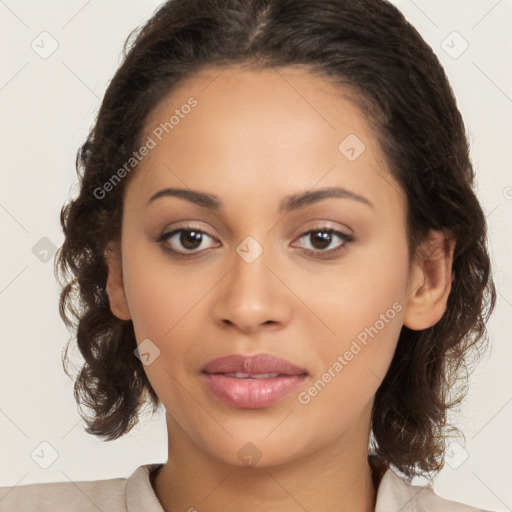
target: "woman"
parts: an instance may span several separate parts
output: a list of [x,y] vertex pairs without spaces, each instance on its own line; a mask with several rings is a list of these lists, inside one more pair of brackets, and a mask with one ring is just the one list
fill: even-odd
[[75,383],[76,399],[91,410],[84,414],[88,432],[112,441],[132,429],[145,403],[165,406],[169,444],[168,462],[140,466],[130,478],[76,483],[33,484],[15,487],[0,502],[5,509],[69,510],[123,510],[136,511],[323,510],[361,512],[396,510],[478,510],[409,484],[412,475],[434,476],[443,467],[448,409],[460,399],[463,367],[485,343],[485,322],[496,300],[486,245],[486,221],[472,188],[473,174],[464,125],[446,76],[432,50],[395,7],[383,0],[304,0],[175,0],[165,3],[137,35],[106,92],[96,123],[77,156],[82,185],[78,197],[62,208],[62,224],[66,238],[57,258],[63,281],[61,313],[68,326],[76,324],[77,344],[86,362]]

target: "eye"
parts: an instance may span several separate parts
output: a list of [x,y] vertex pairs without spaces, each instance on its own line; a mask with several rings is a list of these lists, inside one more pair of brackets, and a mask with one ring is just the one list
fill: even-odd
[[[164,250],[168,251],[175,258],[181,258],[192,257],[208,248],[203,246],[206,238],[214,239],[210,235],[198,228],[191,226],[177,228],[170,232],[162,234],[157,240],[158,243],[162,243]],[[309,239],[312,243],[312,249],[307,247],[303,247],[307,253],[320,258],[325,258],[334,256],[346,249],[346,245],[354,240],[352,236],[337,230],[326,227],[321,227],[307,231],[300,236],[298,240]],[[333,249],[325,250],[337,238],[342,241]]]
[[[346,245],[354,240],[352,236],[334,229],[326,227],[321,227],[310,230],[302,235],[299,239],[300,240],[304,238],[312,242],[313,249],[305,248],[306,252],[321,257],[327,257],[338,254],[340,252],[346,249]],[[337,237],[341,242],[333,249],[325,250],[327,246],[328,248]]]
[[[205,237],[212,238],[212,237],[200,229],[190,226],[176,229],[168,233],[164,233],[158,238],[157,243],[167,242],[167,245],[163,245],[164,249],[170,252],[174,256],[178,258],[192,256],[201,250],[205,249],[204,245]],[[167,246],[178,245],[178,250]]]

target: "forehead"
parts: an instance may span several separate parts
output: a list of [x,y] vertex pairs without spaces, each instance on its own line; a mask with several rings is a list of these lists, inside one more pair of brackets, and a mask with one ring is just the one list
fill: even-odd
[[[151,133],[163,121],[168,120],[193,98],[197,105],[178,120],[181,126],[174,125],[170,134],[177,142],[181,135],[188,136],[187,126],[192,125],[195,132],[206,131],[205,135],[214,133],[220,136],[228,134],[231,140],[238,132],[240,138],[249,136],[247,143],[257,141],[256,135],[274,134],[281,127],[287,127],[286,131],[281,131],[280,136],[287,139],[311,137],[313,143],[315,136],[321,136],[330,131],[340,137],[348,127],[363,138],[374,137],[372,122],[365,116],[358,104],[356,93],[308,70],[301,66],[255,70],[238,66],[205,68],[181,82],[164,97],[149,115],[145,122],[144,133]],[[196,121],[183,122],[192,117]]]
[[[139,165],[137,193],[148,197],[159,185],[173,184],[198,189],[211,184],[220,196],[238,186],[237,191],[254,195],[269,193],[269,188],[274,189],[310,189],[317,183],[323,186],[345,186],[357,193],[369,188],[378,196],[378,188],[389,188],[390,176],[371,121],[359,107],[354,94],[302,68],[273,68],[258,71],[239,67],[205,69],[182,82],[155,107],[145,122],[142,140],[151,137],[156,145]],[[381,194],[396,202],[398,184]]]

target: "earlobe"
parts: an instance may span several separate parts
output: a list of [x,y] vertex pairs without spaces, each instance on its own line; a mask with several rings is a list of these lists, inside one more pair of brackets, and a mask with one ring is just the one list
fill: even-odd
[[406,302],[404,316],[404,326],[414,330],[421,330],[429,328],[438,322],[445,312],[453,278],[452,272],[453,254],[455,246],[455,239],[445,232],[431,230],[422,243],[416,255],[411,268],[410,285]]
[[110,242],[104,252],[104,255],[108,270],[106,286],[106,291],[109,298],[111,312],[121,320],[130,320],[131,318],[126,297],[123,279],[121,253],[119,243],[115,242]]

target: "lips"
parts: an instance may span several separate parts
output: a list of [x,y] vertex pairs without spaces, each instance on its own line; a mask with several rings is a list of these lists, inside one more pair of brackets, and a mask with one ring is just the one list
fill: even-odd
[[244,356],[240,354],[236,354],[212,360],[203,367],[203,372],[211,374],[247,374],[254,378],[258,378],[257,375],[273,374],[289,376],[307,374],[307,370],[299,367],[282,358],[277,357],[269,354],[262,353],[251,356]]
[[225,404],[238,408],[255,409],[266,407],[277,402],[302,386],[308,377],[308,372],[284,359],[268,354],[259,354],[252,356],[245,356],[236,354],[212,360],[202,368],[202,373],[206,386],[213,396]]

